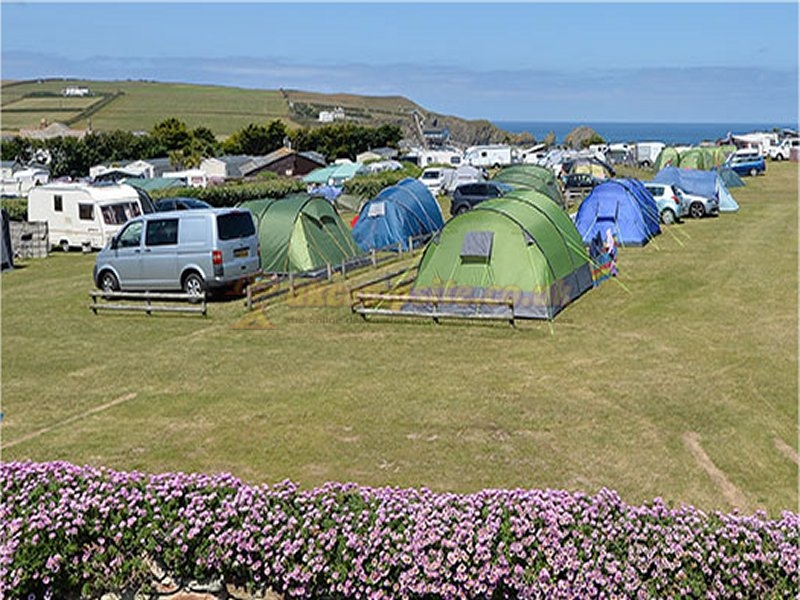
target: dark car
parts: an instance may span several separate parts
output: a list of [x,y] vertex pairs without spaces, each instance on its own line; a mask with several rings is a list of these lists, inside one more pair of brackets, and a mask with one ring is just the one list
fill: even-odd
[[480,182],[463,184],[456,187],[453,193],[451,202],[450,213],[454,216],[464,213],[483,201],[504,196],[512,187],[504,183],[491,181]]
[[164,198],[159,200],[154,203],[156,212],[162,212],[178,210],[205,209],[213,207],[211,205],[204,201],[193,198],[183,197],[173,197],[171,198]]
[[594,188],[599,182],[593,175],[583,172],[581,173],[572,173],[567,175],[564,182],[565,189]]

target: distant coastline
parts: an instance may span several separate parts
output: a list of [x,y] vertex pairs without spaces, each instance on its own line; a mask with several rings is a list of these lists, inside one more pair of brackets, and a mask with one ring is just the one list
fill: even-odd
[[584,125],[594,129],[606,142],[660,141],[669,145],[698,144],[704,141],[714,142],[718,139],[726,137],[728,133],[741,134],[757,131],[769,131],[786,128],[797,130],[797,124],[785,123],[655,123],[633,122],[585,122],[563,121],[492,121],[495,126],[512,133],[530,132],[537,141],[541,141],[552,131],[555,135],[557,144],[563,142],[566,135],[579,126]]

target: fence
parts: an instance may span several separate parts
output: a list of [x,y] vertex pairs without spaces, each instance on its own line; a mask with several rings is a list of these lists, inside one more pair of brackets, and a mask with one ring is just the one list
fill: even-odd
[[[481,320],[506,320],[511,327],[515,327],[514,304],[513,298],[505,299],[479,298],[463,298],[428,296],[416,296],[392,294],[364,293],[357,292],[355,296],[355,302],[351,307],[352,312],[360,314],[365,320],[370,315],[432,318],[435,323],[439,323],[440,319],[445,318]],[[481,305],[494,306],[504,306],[508,309],[501,313],[488,313],[472,312],[468,313],[446,312],[441,311],[442,305],[465,306]],[[405,305],[410,304],[432,305],[432,311],[416,311],[403,308],[399,310],[388,308],[378,308],[378,304],[368,304],[374,301],[379,302],[401,302]]]
[[429,239],[430,235],[409,237],[407,241],[408,250],[404,250],[402,241],[382,248],[370,250],[369,254],[356,257],[337,265],[328,264],[313,271],[281,273],[262,273],[261,277],[266,278],[248,285],[244,305],[248,311],[273,299],[287,295],[296,295],[297,291],[308,286],[332,281],[334,275],[338,273],[344,280],[369,266],[376,269],[404,259],[411,255]]
[[[155,312],[201,314],[207,317],[207,303],[205,295],[201,295],[181,293],[126,292],[110,292],[97,290],[89,292],[92,302],[89,306],[95,315],[101,310],[145,312],[149,315]],[[193,306],[181,306],[176,304],[182,302],[189,303]],[[121,303],[117,301],[129,301],[129,303]]]

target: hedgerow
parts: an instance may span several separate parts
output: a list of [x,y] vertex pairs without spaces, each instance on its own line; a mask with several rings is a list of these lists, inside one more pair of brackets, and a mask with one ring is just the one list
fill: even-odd
[[275,177],[253,182],[217,185],[204,188],[166,188],[149,193],[154,200],[169,197],[181,196],[201,199],[216,207],[225,207],[234,206],[243,201],[266,198],[281,198],[289,194],[304,191],[307,187],[300,181],[284,177]]
[[269,588],[290,598],[330,598],[795,598],[798,591],[799,515],[787,511],[773,521],[761,512],[750,516],[704,512],[687,505],[672,509],[659,499],[639,506],[626,505],[615,492],[603,489],[596,495],[553,490],[487,490],[462,496],[423,489],[369,488],[350,483],[332,483],[305,491],[290,482],[252,487],[227,474],[211,475],[172,473],[153,475],[55,463],[10,462],[0,465],[3,501],[0,510],[0,596],[10,598],[98,597],[109,590],[123,595],[150,589],[156,571],[166,571],[178,588],[190,581],[216,580],[258,592]]

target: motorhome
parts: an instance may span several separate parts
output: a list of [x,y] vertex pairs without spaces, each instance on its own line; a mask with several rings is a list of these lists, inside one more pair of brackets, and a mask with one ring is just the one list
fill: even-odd
[[71,183],[52,183],[35,187],[30,192],[28,198],[28,220],[32,222],[47,222],[51,244],[60,247],[66,251],[72,248],[99,249],[106,245],[107,241],[130,219],[138,216],[145,212],[139,193],[131,186],[123,184],[107,184],[95,185]]
[[464,153],[464,162],[469,165],[479,167],[488,167],[497,168],[510,165],[516,163],[516,150],[510,146],[506,145],[480,145],[467,148]]

